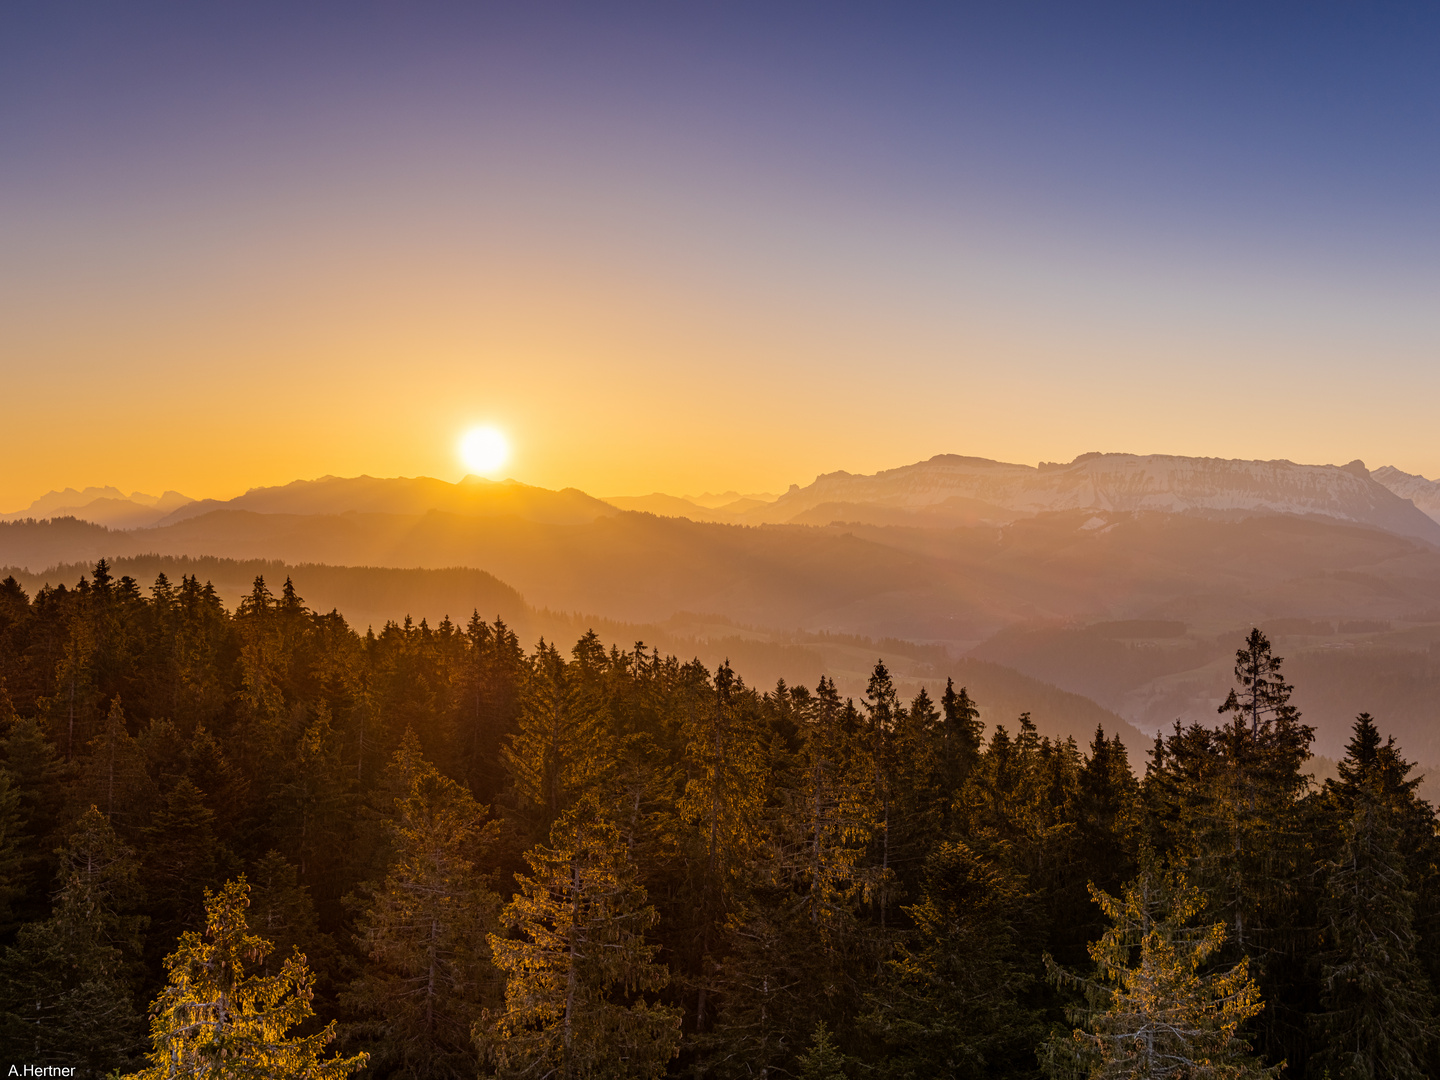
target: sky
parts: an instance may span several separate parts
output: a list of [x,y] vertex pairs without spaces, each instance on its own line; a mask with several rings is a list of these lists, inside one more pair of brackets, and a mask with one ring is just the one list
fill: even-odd
[[1384,465],[1440,477],[1440,64],[1440,9],[1429,5],[1221,2],[932,4],[764,3],[87,3],[18,0],[0,10],[0,511],[19,509],[48,489],[92,485],[225,498],[253,487],[330,474],[463,476],[456,440],[477,423],[501,428],[513,447],[504,473],[527,483],[606,495],[780,490],[828,471],[871,472],[950,452],[1032,463],[1098,450]]

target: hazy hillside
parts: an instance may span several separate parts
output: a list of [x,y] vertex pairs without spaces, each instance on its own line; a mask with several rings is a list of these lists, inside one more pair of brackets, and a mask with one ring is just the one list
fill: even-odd
[[1163,514],[1100,514],[1084,511],[1037,515],[1000,528],[730,526],[623,512],[574,526],[433,512],[420,516],[361,514],[299,516],[225,510],[155,529],[123,533],[72,521],[0,524],[0,563],[38,571],[46,566],[152,553],[351,565],[484,569],[516,588],[538,607],[597,613],[629,622],[659,622],[681,611],[713,613],[755,626],[946,642],[963,651],[1012,623],[1046,619],[1167,618],[1202,627],[1208,633],[1284,617],[1403,618],[1440,605],[1440,550],[1418,540],[1316,518],[1273,515],[1230,521]]
[[740,516],[722,508],[711,508],[681,497],[658,493],[641,496],[607,496],[603,501],[620,510],[654,514],[658,516],[683,517],[694,521],[736,523]]
[[[1440,549],[1419,537],[1339,519],[1340,510],[1421,513],[1380,486],[1364,469],[1219,462],[1208,473],[1188,460],[1105,455],[1046,470],[967,459],[941,459],[874,477],[825,477],[820,487],[871,501],[805,503],[795,490],[780,500],[811,524],[736,526],[619,510],[582,494],[474,481],[330,479],[251,492],[218,510],[188,505],[163,526],[126,532],[70,519],[0,523],[0,563],[35,573],[62,564],[69,580],[100,556],[132,559],[135,576],[147,581],[161,556],[240,560],[205,571],[232,600],[264,566],[284,563],[314,606],[339,609],[360,626],[395,619],[501,615],[531,638],[573,636],[593,623],[615,641],[643,640],[711,663],[738,656],[758,678],[804,682],[829,673],[851,694],[862,691],[878,641],[923,642],[889,649],[898,676],[915,686],[966,652],[1090,699],[1146,731],[1184,719],[1209,719],[1226,688],[1235,641],[1253,624],[1269,628],[1291,663],[1299,701],[1319,730],[1318,749],[1337,756],[1353,713],[1365,707],[1383,717],[1422,760],[1440,760],[1439,683],[1429,669],[1432,630],[1440,620]],[[954,491],[954,478],[990,476],[989,498],[1007,485],[1028,498],[1150,500],[1160,478],[1181,494],[1214,484],[1203,510],[1011,509]],[[1333,514],[1221,511],[1247,478],[1293,508],[1330,506]],[[462,509],[402,513],[439,501]],[[1015,696],[1002,712],[1037,707]]]
[[[1241,623],[1217,634],[1175,621],[1130,621],[1073,626],[1047,625],[1007,627],[971,653],[1089,697],[1146,731],[1169,728],[1174,721],[1210,723],[1233,683],[1234,652],[1247,627]],[[1351,724],[1359,712],[1370,712],[1433,775],[1440,775],[1440,622],[1440,611],[1414,612],[1408,620],[1289,618],[1260,623],[1285,661],[1285,676],[1296,687],[1293,700],[1316,731],[1316,753],[1342,757]]]
[[47,493],[22,510],[0,516],[0,522],[22,520],[32,518],[76,517],[86,521],[120,529],[144,528],[155,524],[180,507],[194,501],[176,491],[167,491],[159,498],[138,491],[127,495],[113,487],[89,487],[81,491],[71,488]]
[[[162,571],[174,582],[188,574],[212,583],[227,606],[233,608],[261,574],[275,592],[288,576],[307,605],[317,611],[338,610],[353,628],[378,630],[387,622],[427,620],[432,627],[446,617],[463,625],[474,611],[487,620],[502,619],[530,646],[543,637],[567,646],[592,628],[608,643],[628,650],[638,642],[685,659],[698,658],[712,668],[726,661],[762,690],[782,679],[791,685],[814,686],[822,675],[832,678],[842,694],[860,699],[876,660],[882,658],[907,698],[924,686],[938,699],[948,677],[969,688],[987,725],[1006,724],[1013,732],[1017,715],[1028,710],[1042,733],[1087,743],[1098,725],[1119,734],[1136,760],[1149,746],[1148,738],[1113,712],[1080,695],[1060,689],[1002,665],[971,658],[955,659],[942,647],[892,639],[874,640],[860,636],[759,630],[716,617],[681,613],[659,623],[635,624],[598,616],[532,608],[518,592],[486,572],[466,568],[416,569],[289,564],[280,561],[146,556],[114,559],[112,575],[133,577],[146,589]],[[93,568],[88,564],[70,564],[36,574],[0,568],[0,577],[12,573],[31,596],[46,585],[71,587]]]
[[456,484],[432,478],[377,478],[363,476],[352,478],[325,477],[312,481],[296,481],[280,487],[255,488],[229,501],[201,500],[178,509],[158,524],[169,525],[221,509],[267,514],[328,515],[351,513],[418,515],[433,511],[480,517],[513,516],[532,521],[561,524],[586,522],[616,513],[615,508],[576,489],[553,491],[508,480],[499,483],[470,475]]

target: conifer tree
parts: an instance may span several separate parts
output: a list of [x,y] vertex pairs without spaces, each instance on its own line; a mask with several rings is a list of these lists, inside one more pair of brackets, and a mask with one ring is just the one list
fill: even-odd
[[1213,962],[1226,940],[1226,923],[1196,924],[1205,907],[1201,893],[1178,874],[1165,878],[1148,868],[1117,898],[1094,888],[1092,894],[1112,925],[1089,949],[1097,972],[1093,978],[1075,977],[1047,959],[1052,981],[1083,988],[1088,1004],[1070,1011],[1070,1019],[1078,1024],[1069,1040],[1053,1036],[1045,1055],[1052,1075],[1087,1075],[1093,1080],[1239,1080],[1276,1074],[1261,1067],[1238,1029],[1263,1009],[1259,991],[1249,974],[1248,957],[1223,970],[1213,970]]
[[0,927],[8,924],[12,916],[12,903],[24,894],[27,878],[22,842],[24,822],[19,793],[16,789],[10,772],[0,765]]
[[1310,755],[1313,728],[1302,723],[1267,637],[1254,629],[1235,656],[1236,688],[1219,708],[1232,718],[1215,731],[1197,724],[1166,737],[1147,775],[1142,797],[1156,850],[1185,865],[1190,881],[1206,895],[1210,910],[1230,927],[1223,953],[1228,959],[1251,956],[1267,1002],[1260,1035],[1262,1048],[1271,1061],[1304,1055],[1305,968],[1310,939],[1303,926],[1314,917],[1312,828],[1301,800],[1309,780],[1301,769]]
[[[66,783],[71,774],[35,718],[22,718],[13,724],[0,745],[4,768],[10,774],[12,789],[19,797],[19,818],[11,821],[21,860],[15,881],[21,889],[54,880],[56,835],[61,825]],[[48,899],[32,895],[14,901],[16,914],[25,919],[43,918]]]
[[1030,1057],[1040,1030],[1035,1013],[1020,1002],[1033,978],[1029,971],[1035,955],[1025,956],[1026,939],[1034,941],[1034,917],[1020,882],[976,854],[966,844],[956,841],[942,843],[927,862],[922,897],[907,910],[914,927],[887,965],[886,978],[873,994],[867,1022],[884,1039],[886,1072],[897,1077],[982,1078],[1013,1068]]
[[1416,1080],[1429,1074],[1429,1053],[1436,1040],[1436,1000],[1430,980],[1418,960],[1413,905],[1400,844],[1405,805],[1416,781],[1405,779],[1412,766],[1399,757],[1392,743],[1381,744],[1379,732],[1369,714],[1359,715],[1338,780],[1327,782],[1327,794],[1349,818],[1343,824],[1341,849],[1329,866],[1321,915],[1327,927],[1327,947],[1321,957],[1321,1013],[1313,1019],[1323,1045],[1315,1064],[1328,1069],[1334,1080]]
[[[551,823],[584,794],[594,792],[609,764],[607,718],[587,672],[578,664],[567,665],[555,647],[542,641],[532,661],[523,695],[518,730],[509,737],[503,755],[511,784],[510,797],[526,826],[526,841],[544,835]],[[576,656],[592,661],[594,641],[584,639],[576,645]]]
[[956,693],[952,679],[947,678],[946,690],[941,698],[942,722],[939,750],[939,773],[941,789],[951,800],[958,794],[979,758],[982,745],[983,724],[979,718],[979,710],[963,685]]
[[[130,736],[119,695],[112,702],[100,729],[88,745],[88,755],[80,767],[79,786],[84,802],[96,805],[110,822],[129,834],[133,834],[149,816],[150,806],[156,795],[154,782],[146,770],[144,754],[136,740]],[[166,761],[171,768],[177,763]]]
[[799,1080],[849,1080],[845,1071],[847,1059],[835,1044],[832,1035],[824,1022],[820,1021],[816,1025],[812,1034],[810,1050],[797,1056],[797,1064],[800,1069]]
[[[1117,890],[1134,876],[1136,868],[1130,847],[1139,785],[1129,765],[1127,751],[1117,735],[1107,739],[1102,728],[1097,726],[1088,757],[1077,777],[1075,836],[1070,846],[1072,856],[1079,862],[1089,880],[1105,891]],[[1052,937],[1052,949],[1061,954],[1063,949],[1072,955],[1063,962],[1082,962],[1086,943],[1103,932],[1103,918],[1089,901],[1088,894],[1081,893],[1082,903],[1075,906],[1075,916]]]
[[868,860],[877,817],[873,801],[873,762],[860,737],[845,730],[846,712],[830,679],[822,679],[814,696],[798,689],[783,690],[798,726],[799,751],[788,763],[778,758],[772,780],[778,805],[765,815],[769,842],[748,855],[747,872],[732,901],[725,927],[726,952],[715,980],[721,1004],[713,1029],[697,1031],[694,1044],[706,1066],[722,1077],[758,1075],[796,1067],[796,1054],[819,1022],[832,1022],[836,1031],[849,1032],[859,1004],[863,974],[875,968],[873,935],[861,918],[862,904],[869,900],[878,875]]
[[98,1073],[126,1066],[141,1047],[141,1024],[134,1000],[143,921],[132,913],[139,899],[138,863],[94,806],[82,816],[61,856],[60,888],[49,920],[24,925],[0,962],[0,1043],[24,1050],[34,1064],[75,1067]]
[[144,855],[151,912],[154,916],[154,944],[163,950],[183,930],[196,924],[201,914],[202,897],[234,858],[218,844],[214,832],[214,815],[206,804],[204,794],[186,777],[180,777],[144,830]]
[[317,915],[307,887],[300,882],[296,866],[285,859],[278,851],[270,850],[253,866],[250,911],[247,921],[274,948],[264,967],[264,974],[276,974],[284,957],[297,950],[306,953],[311,971],[318,976],[334,949],[334,942],[319,932]]
[[877,813],[874,835],[876,884],[875,889],[882,935],[886,928],[887,914],[895,871],[891,863],[899,816],[897,805],[902,784],[898,734],[902,709],[890,675],[882,660],[878,660],[867,684],[865,705],[874,795]]
[[396,753],[391,772],[402,792],[387,824],[393,856],[385,879],[373,888],[358,921],[357,943],[369,959],[342,998],[342,1005],[367,1019],[349,1027],[347,1042],[364,1041],[373,1048],[376,1069],[396,1077],[472,1077],[478,1069],[470,1034],[490,985],[486,931],[493,923],[497,900],[475,868],[494,836],[484,823],[486,810],[465,790],[421,757],[412,738]]
[[129,1080],[268,1080],[280,1076],[302,1080],[341,1080],[365,1065],[368,1055],[323,1059],[319,1056],[334,1037],[334,1022],[310,1036],[289,1033],[311,1016],[312,981],[303,954],[293,953],[276,975],[247,974],[247,965],[262,963],[271,945],[247,930],[248,885],[242,877],[205,896],[206,922],[204,934],[187,931],[165,963],[170,980],[152,1005],[150,1066],[130,1075]]
[[664,988],[670,975],[654,958],[658,947],[645,943],[645,933],[658,919],[628,861],[620,831],[600,817],[594,800],[582,801],[552,827],[549,846],[537,846],[525,854],[531,873],[515,875],[520,888],[501,918],[519,937],[489,937],[496,964],[506,976],[505,1009],[487,1013],[476,1027],[476,1041],[502,1077],[546,1076],[569,1080],[654,1080],[662,1075],[679,1042],[680,1012],[644,996]]
[[334,838],[344,834],[356,801],[353,791],[354,783],[342,761],[340,741],[333,729],[328,705],[322,700],[317,705],[312,719],[277,769],[270,795],[273,816],[288,823],[287,850],[296,863],[302,876],[310,877],[330,868],[343,855],[334,848]]
[[475,611],[463,633],[467,643],[464,669],[459,679],[459,712],[457,748],[465,779],[478,798],[489,802],[499,795],[503,782],[501,750],[505,736],[514,732],[519,713],[521,688],[526,668],[524,653],[516,635],[498,618],[493,625],[486,624]]
[[822,676],[812,706],[802,727],[798,786],[783,811],[780,837],[782,868],[794,877],[800,909],[833,949],[836,937],[845,935],[853,919],[853,902],[872,884],[861,864],[876,824],[872,807],[871,777],[852,753],[841,724],[843,713],[833,681]]
[[686,717],[682,730],[686,742],[683,763],[689,778],[677,806],[678,816],[692,828],[689,838],[695,852],[697,897],[694,915],[694,936],[699,968],[695,1015],[697,1028],[703,1030],[710,1021],[710,996],[713,989],[716,957],[724,948],[721,940],[726,920],[733,912],[737,889],[760,845],[760,813],[764,804],[768,764],[765,747],[744,685],[726,662],[715,672],[714,687]]

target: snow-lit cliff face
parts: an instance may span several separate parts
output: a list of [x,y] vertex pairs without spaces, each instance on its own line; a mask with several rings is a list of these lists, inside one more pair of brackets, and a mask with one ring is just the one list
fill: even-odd
[[795,488],[765,509],[764,520],[781,521],[823,504],[872,504],[920,512],[954,499],[974,500],[1014,515],[1078,509],[1188,513],[1240,512],[1318,515],[1440,542],[1440,524],[1376,479],[1358,461],[1345,466],[1298,465],[1287,461],[1253,461],[1159,455],[1087,454],[1066,465],[1025,466],[950,455],[868,476],[836,473],[822,475],[806,488]]
[[1432,519],[1440,523],[1440,481],[1433,481],[1421,476],[1404,472],[1391,466],[1384,466],[1373,471],[1372,477],[1402,499],[1407,499]]

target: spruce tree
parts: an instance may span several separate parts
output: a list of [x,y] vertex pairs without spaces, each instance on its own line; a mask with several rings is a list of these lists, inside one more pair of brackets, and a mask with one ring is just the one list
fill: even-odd
[[815,696],[787,690],[799,731],[799,751],[788,762],[777,759],[772,781],[777,803],[762,819],[769,842],[753,850],[737,882],[725,928],[726,950],[715,981],[720,1008],[713,1028],[698,1032],[693,1043],[705,1067],[724,1077],[741,1077],[796,1068],[796,1053],[821,1021],[848,1038],[861,1003],[863,980],[877,965],[872,929],[861,916],[878,877],[868,858],[877,818],[873,800],[873,764],[859,737],[845,730],[846,712],[831,681],[822,678]]
[[[581,796],[596,790],[609,764],[609,729],[608,720],[591,680],[579,665],[567,665],[556,648],[542,641],[531,662],[522,699],[518,730],[510,736],[502,752],[510,782],[509,799],[520,822],[523,844],[543,836],[554,821]],[[594,642],[584,639],[575,646],[577,655],[590,660]]]
[[152,1005],[150,1066],[130,1075],[128,1080],[268,1080],[281,1076],[301,1080],[340,1080],[365,1065],[368,1055],[322,1059],[320,1055],[334,1037],[334,1022],[309,1036],[289,1033],[311,1016],[312,981],[303,954],[293,953],[276,975],[247,974],[247,966],[263,962],[271,945],[247,930],[248,888],[243,877],[205,895],[205,933],[187,931],[165,963],[170,980]]
[[0,927],[7,925],[12,917],[12,903],[25,893],[28,877],[22,844],[24,839],[24,817],[21,807],[20,794],[16,789],[12,774],[0,765]]
[[77,824],[61,856],[60,888],[49,920],[24,925],[0,962],[0,1043],[26,1051],[27,1060],[39,1065],[70,1066],[98,1074],[128,1065],[141,1048],[141,1018],[135,1004],[143,921],[132,913],[139,900],[138,864],[98,810],[92,806]]
[[942,843],[927,862],[922,896],[907,911],[913,925],[872,996],[867,1022],[885,1042],[884,1073],[898,1077],[982,1078],[1024,1066],[1041,1031],[1036,1014],[1022,1002],[1032,981],[1033,953],[1026,957],[1027,938],[1033,941],[1036,925],[1030,902],[1020,882],[958,841]]
[[845,1071],[847,1063],[846,1057],[835,1044],[832,1035],[822,1020],[817,1023],[812,1034],[810,1049],[797,1057],[798,1073],[799,1080],[849,1080]]
[[724,926],[734,913],[738,889],[761,845],[761,812],[765,800],[768,767],[767,746],[755,714],[752,697],[726,662],[715,672],[713,692],[705,693],[686,717],[681,731],[685,739],[683,766],[689,778],[677,804],[677,815],[689,827],[684,840],[693,858],[696,900],[693,918],[694,949],[699,957],[695,1014],[697,1028],[703,1030],[710,1024],[717,959],[724,951]]
[[384,880],[372,888],[359,917],[356,942],[368,959],[341,999],[343,1007],[364,1018],[347,1029],[346,1041],[372,1049],[375,1069],[394,1077],[472,1077],[478,1066],[470,1033],[492,983],[485,932],[492,926],[498,902],[475,866],[493,840],[493,830],[485,826],[486,811],[469,793],[422,758],[412,739],[396,753],[391,773],[403,787],[387,825],[393,855]]
[[297,950],[304,952],[319,984],[321,974],[331,966],[335,945],[332,939],[319,931],[317,915],[307,887],[301,883],[297,868],[276,851],[270,850],[253,866],[250,913],[247,920],[264,939],[272,943],[273,950],[264,967],[265,974],[277,973],[284,957]]
[[1178,874],[1165,878],[1148,868],[1117,898],[1094,888],[1091,893],[1112,925],[1089,949],[1096,969],[1094,977],[1076,977],[1047,959],[1052,981],[1084,990],[1088,1004],[1069,1010],[1070,1019],[1077,1024],[1069,1040],[1054,1035],[1043,1054],[1052,1076],[1087,1075],[1093,1080],[1238,1080],[1274,1075],[1278,1070],[1265,1070],[1252,1055],[1239,1026],[1263,1011],[1259,991],[1249,973],[1248,957],[1218,971],[1213,964],[1226,939],[1226,923],[1199,923],[1205,904],[1200,892]]
[[14,917],[30,920],[43,917],[49,905],[42,886],[55,878],[57,864],[55,860],[56,838],[62,824],[66,782],[71,774],[35,718],[22,718],[13,724],[0,745],[5,770],[10,774],[12,789],[19,798],[19,818],[12,818],[7,828],[13,828],[21,860],[19,867],[7,871],[19,892],[12,893]]
[[656,959],[657,946],[646,944],[645,933],[658,919],[628,859],[621,833],[600,817],[592,799],[575,806],[552,827],[549,846],[539,845],[525,854],[531,873],[515,875],[520,889],[501,917],[519,936],[489,938],[496,964],[506,976],[505,1007],[485,1014],[475,1031],[476,1041],[502,1077],[547,1076],[570,1080],[654,1080],[663,1074],[679,1043],[680,1012],[648,997],[668,984],[669,973]]
[[206,804],[204,794],[186,777],[180,777],[143,831],[143,862],[146,868],[149,906],[153,916],[153,945],[162,950],[170,945],[181,932],[198,924],[202,914],[202,897],[234,858],[218,844],[214,832],[214,814]]
[[983,742],[983,724],[979,718],[979,710],[963,685],[956,693],[952,679],[947,679],[946,689],[941,698],[942,721],[939,751],[939,773],[942,791],[947,794],[947,803],[958,795],[979,758]]
[[833,682],[823,677],[804,725],[798,762],[799,780],[783,807],[780,824],[780,869],[793,883],[799,908],[831,950],[839,946],[839,939],[852,931],[855,903],[867,893],[872,883],[862,863],[876,826],[871,775],[856,758],[841,725],[842,709]]
[[1414,1080],[1430,1074],[1428,1057],[1436,1041],[1436,1000],[1430,980],[1419,961],[1413,914],[1414,896],[1408,886],[1400,844],[1406,804],[1415,783],[1404,778],[1410,767],[1397,755],[1392,742],[1383,745],[1372,717],[1360,714],[1338,780],[1327,783],[1327,794],[1347,819],[1343,823],[1341,848],[1329,865],[1321,914],[1328,936],[1321,958],[1321,1013],[1313,1019],[1322,1046],[1315,1065],[1328,1069],[1334,1080]]
[[1303,770],[1314,734],[1290,702],[1291,687],[1282,679],[1281,664],[1265,635],[1256,628],[1235,655],[1236,686],[1219,709],[1232,718],[1217,729],[1177,726],[1152,763],[1142,794],[1151,841],[1161,853],[1184,865],[1191,882],[1205,894],[1210,910],[1228,924],[1225,958],[1252,957],[1267,1003],[1260,1032],[1262,1048],[1271,1061],[1305,1056],[1306,966],[1313,936],[1305,929],[1315,910],[1312,828],[1303,799],[1309,781]]

